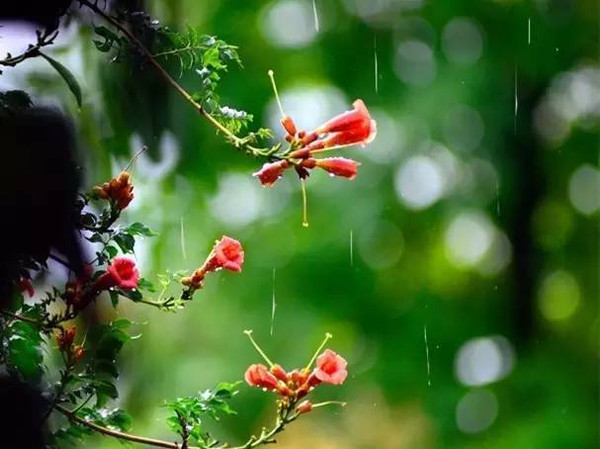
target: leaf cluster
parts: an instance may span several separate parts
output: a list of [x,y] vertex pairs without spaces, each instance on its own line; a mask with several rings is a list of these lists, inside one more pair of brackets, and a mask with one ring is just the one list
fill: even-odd
[[203,421],[206,416],[218,421],[221,415],[232,415],[236,412],[230,407],[229,402],[238,392],[236,388],[239,382],[233,383],[221,382],[213,389],[208,389],[199,393],[198,395],[181,398],[166,403],[165,406],[170,409],[174,414],[167,419],[167,424],[172,431],[180,435],[185,443],[190,442],[206,448],[215,446],[219,442],[211,437],[204,427]]

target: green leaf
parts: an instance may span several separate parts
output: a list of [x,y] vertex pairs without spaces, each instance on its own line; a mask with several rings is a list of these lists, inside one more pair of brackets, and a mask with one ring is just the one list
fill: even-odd
[[134,235],[139,235],[151,237],[159,235],[143,224],[138,222],[135,222],[129,226],[124,230],[127,234]]
[[144,278],[140,278],[138,282],[138,289],[140,290],[144,290],[153,293],[157,291],[153,284],[151,282]]
[[132,424],[132,419],[130,415],[123,410],[119,409],[116,409],[109,414],[104,420],[105,424],[110,427],[115,428],[121,431],[127,432],[127,431],[131,430]]
[[82,93],[81,88],[78,82],[74,76],[66,67],[56,60],[45,54],[40,52],[39,54],[48,61],[51,66],[56,70],[66,83],[70,90],[74,96],[79,107],[81,108],[82,102]]
[[111,245],[107,245],[105,249],[109,259],[113,259],[118,253],[118,249],[115,247]]
[[9,335],[8,342],[8,353],[10,366],[17,370],[25,380],[32,382],[38,382],[41,378],[43,371],[43,356],[41,348],[42,339],[38,329],[31,324],[21,321],[14,321],[9,325],[8,330]]
[[127,233],[122,231],[114,235],[113,240],[119,247],[123,253],[129,253],[133,252],[134,247],[135,243],[135,240],[133,236]]

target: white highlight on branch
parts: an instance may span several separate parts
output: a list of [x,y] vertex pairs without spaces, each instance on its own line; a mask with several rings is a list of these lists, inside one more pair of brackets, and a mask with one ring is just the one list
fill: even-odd
[[528,45],[532,44],[531,43],[531,18],[528,18]]

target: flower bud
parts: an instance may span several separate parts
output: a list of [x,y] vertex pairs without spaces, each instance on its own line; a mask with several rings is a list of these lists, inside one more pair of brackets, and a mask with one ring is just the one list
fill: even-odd
[[298,413],[302,414],[305,413],[309,412],[312,410],[313,406],[311,402],[307,400],[305,400],[298,405],[296,409]]
[[281,121],[282,126],[284,127],[289,135],[293,136],[297,133],[296,127],[291,117],[285,115]]

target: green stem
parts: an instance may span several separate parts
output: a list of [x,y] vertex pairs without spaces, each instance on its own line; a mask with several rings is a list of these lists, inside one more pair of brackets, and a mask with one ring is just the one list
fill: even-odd
[[276,424],[270,431],[266,432],[263,430],[258,438],[253,436],[244,445],[231,448],[232,449],[250,449],[261,445],[275,443],[274,437],[276,435],[284,430],[286,425],[289,424],[298,418],[299,413],[295,413],[290,416],[291,408],[285,410],[277,419]]

